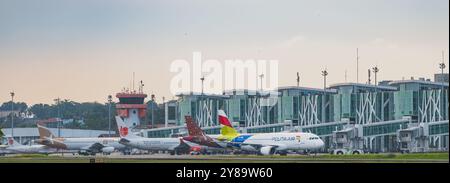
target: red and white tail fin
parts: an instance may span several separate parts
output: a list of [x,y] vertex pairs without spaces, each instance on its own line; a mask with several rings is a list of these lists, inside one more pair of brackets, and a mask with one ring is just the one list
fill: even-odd
[[191,116],[185,116],[185,119],[188,131],[189,136],[204,136],[204,133],[200,127],[199,127],[197,123],[195,123],[195,122]]
[[131,132],[131,131],[127,125],[126,125],[124,121],[120,116],[116,116],[116,121],[120,137],[123,138],[138,138],[138,136],[137,136]]
[[232,125],[227,116],[223,110],[218,110],[218,115],[220,124],[226,126],[233,128]]

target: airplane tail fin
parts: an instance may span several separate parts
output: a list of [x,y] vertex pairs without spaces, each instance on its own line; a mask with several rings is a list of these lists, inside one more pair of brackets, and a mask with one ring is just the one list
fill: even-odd
[[186,126],[187,124],[188,132],[189,136],[203,136],[204,134],[204,133],[200,127],[199,127],[197,123],[195,123],[195,122],[191,116],[185,116]]
[[127,125],[126,125],[124,121],[120,116],[116,116],[116,121],[119,133],[121,138],[135,138],[139,137],[137,136],[131,132],[131,131]]
[[221,131],[221,137],[219,137],[220,139],[225,140],[231,141],[234,138],[240,135],[239,134],[233,127],[227,116],[223,110],[218,110],[219,121],[222,126]]
[[47,128],[38,124],[37,126],[38,128],[39,135],[41,139],[51,138],[55,137],[54,136],[51,131]]
[[13,137],[9,136],[8,138],[7,136],[7,141],[9,146],[13,147],[18,146],[23,146],[23,145],[17,142]]

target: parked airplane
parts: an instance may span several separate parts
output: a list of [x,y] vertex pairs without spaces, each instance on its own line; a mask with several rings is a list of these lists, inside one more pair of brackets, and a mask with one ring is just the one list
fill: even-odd
[[188,136],[183,137],[183,140],[197,144],[198,145],[194,148],[193,146],[193,151],[203,153],[203,154],[208,153],[222,152],[222,153],[226,151],[225,147],[228,146],[226,142],[219,141],[216,139],[220,136],[216,135],[206,135],[203,131],[198,125],[199,124],[195,123],[191,116],[185,116],[187,128],[188,128]]
[[276,133],[247,134],[241,135],[233,128],[224,111],[220,110],[218,112],[220,125],[223,125],[221,131],[221,135],[215,138],[209,137],[185,138],[185,140],[200,144],[200,145],[215,146],[221,142],[225,142],[228,144],[224,147],[234,147],[244,151],[257,152],[263,155],[271,155],[277,153],[282,155],[286,155],[288,150],[314,150],[322,148],[324,146],[324,142],[317,135],[310,133],[290,133],[286,132]]
[[7,146],[4,150],[9,153],[8,154],[12,153],[17,154],[29,154],[40,153],[44,154],[55,153],[57,152],[57,150],[44,145],[23,145],[19,143],[12,137],[7,137],[8,147]]
[[135,148],[143,150],[160,151],[169,151],[171,155],[185,153],[189,153],[191,147],[180,138],[147,138],[138,136],[134,134],[130,131],[128,126],[124,122],[124,120],[120,117],[116,115],[116,121],[121,139],[120,138],[120,143],[129,147]]
[[37,143],[50,147],[58,149],[69,150],[77,150],[79,154],[88,155],[94,155],[98,153],[110,154],[116,150],[127,150],[126,146],[119,143],[120,138],[109,137],[107,138],[100,138],[96,137],[92,138],[57,138],[52,134],[50,130],[43,126],[37,124],[38,128],[40,137],[41,138],[36,140]]

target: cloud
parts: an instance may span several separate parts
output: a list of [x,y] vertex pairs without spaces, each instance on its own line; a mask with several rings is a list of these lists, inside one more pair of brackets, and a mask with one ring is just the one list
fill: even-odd
[[306,40],[306,37],[302,35],[297,35],[295,36],[290,38],[282,42],[281,45],[283,47],[291,47],[296,45],[297,44]]
[[370,41],[370,44],[374,46],[384,47],[390,49],[394,49],[398,48],[398,46],[395,42],[387,40],[383,38],[375,38],[374,40]]

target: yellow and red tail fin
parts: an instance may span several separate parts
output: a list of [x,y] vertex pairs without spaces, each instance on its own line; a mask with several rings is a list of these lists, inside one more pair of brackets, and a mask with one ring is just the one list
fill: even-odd
[[221,131],[221,135],[219,138],[219,140],[226,140],[230,141],[236,137],[240,135],[233,127],[227,116],[223,110],[218,110],[218,113],[219,121],[222,126]]

